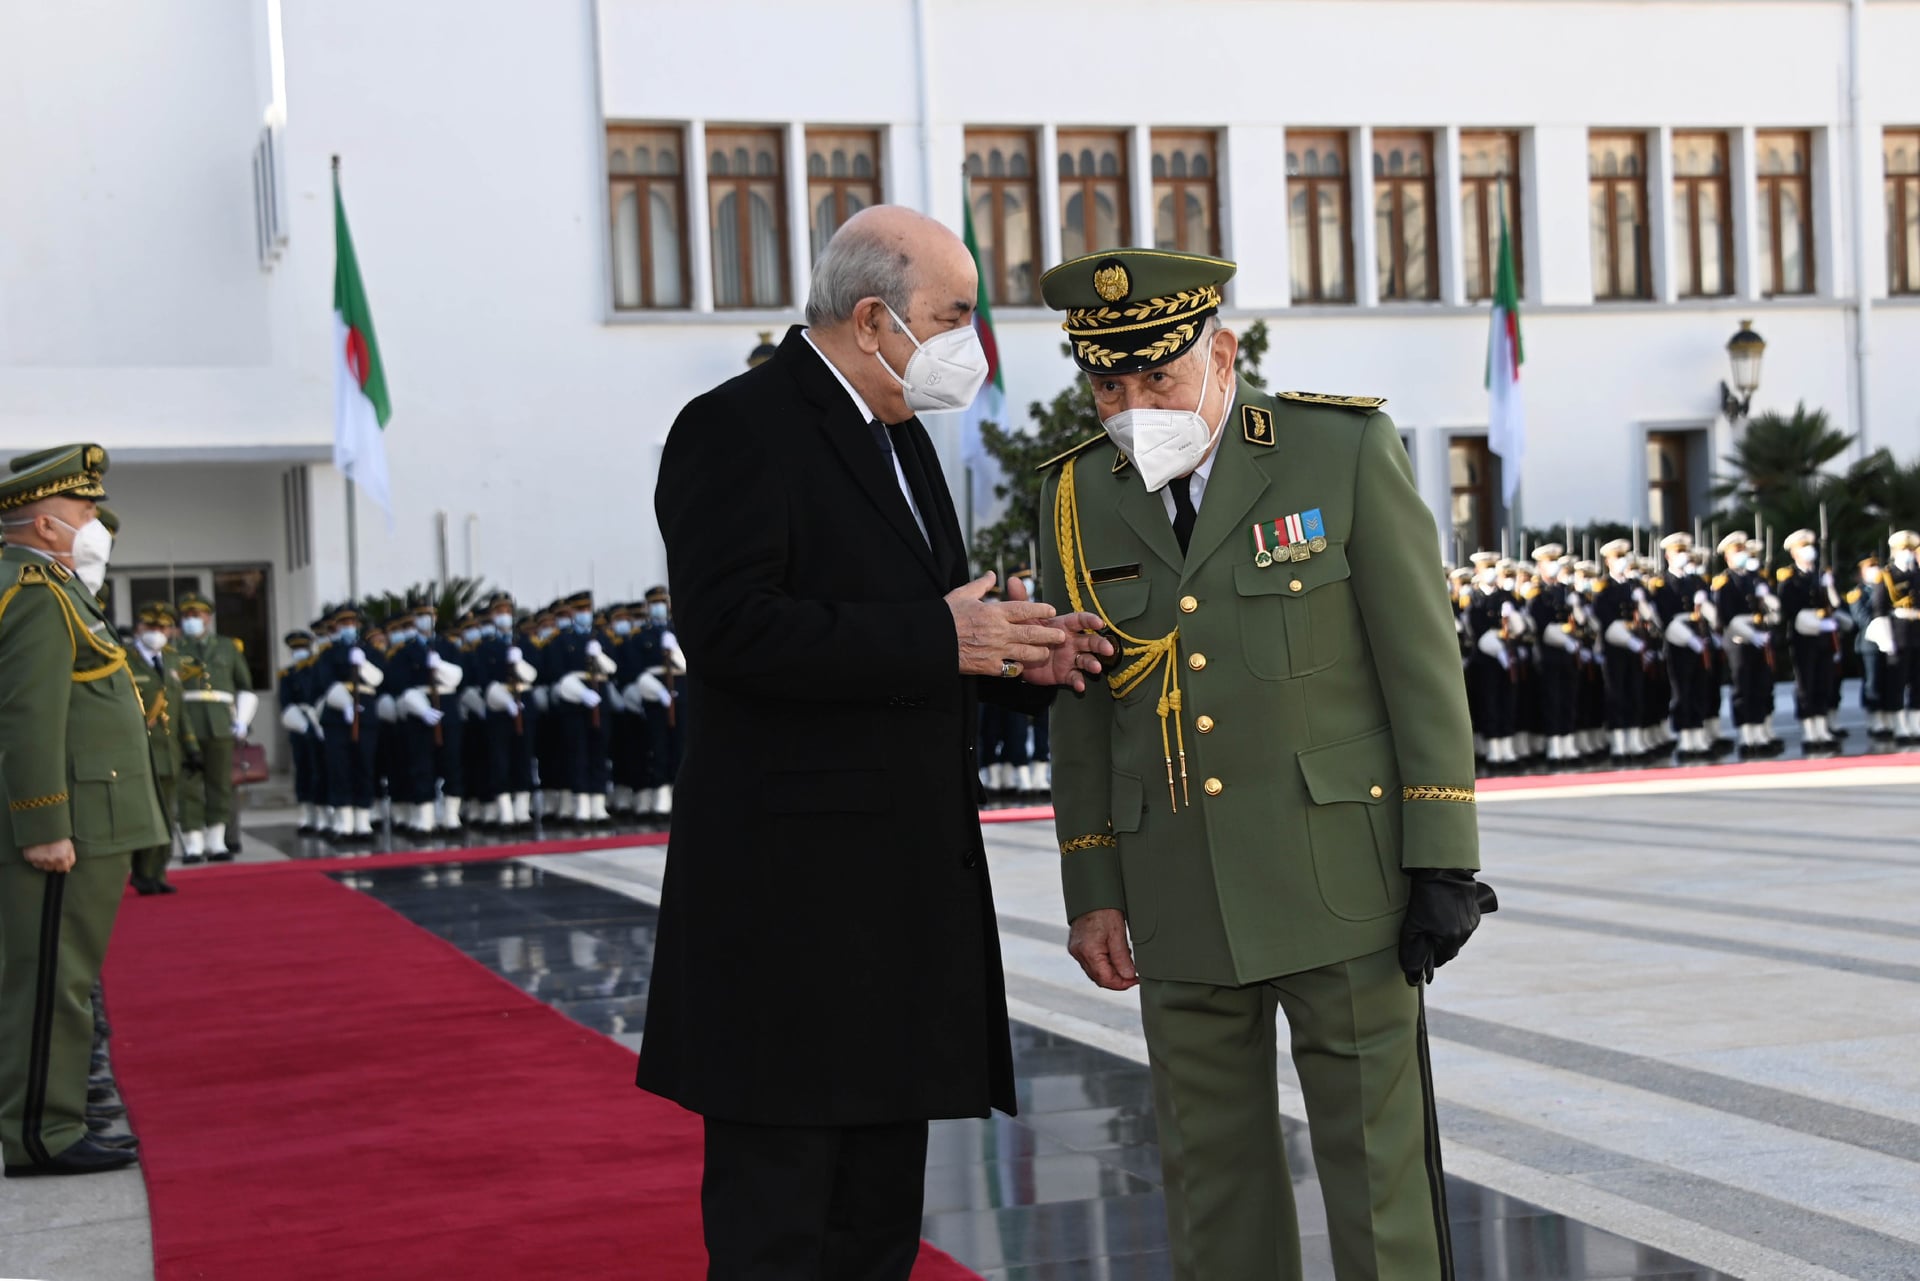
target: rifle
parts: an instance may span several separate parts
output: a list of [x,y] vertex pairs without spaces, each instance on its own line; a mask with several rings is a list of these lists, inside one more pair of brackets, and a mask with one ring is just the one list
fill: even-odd
[[[1835,588],[1831,582],[1833,571],[1833,562],[1829,554],[1830,547],[1827,504],[1823,501],[1819,505],[1819,530],[1817,548],[1818,561],[1830,608],[1836,616],[1840,608],[1840,601]],[[1840,661],[1842,656],[1841,638],[1837,629],[1830,634],[1835,662]]]

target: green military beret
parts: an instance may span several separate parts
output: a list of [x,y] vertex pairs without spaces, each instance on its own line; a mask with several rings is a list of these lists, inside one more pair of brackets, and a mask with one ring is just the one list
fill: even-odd
[[1221,287],[1235,274],[1236,264],[1218,258],[1129,247],[1087,255],[1055,266],[1041,278],[1042,296],[1048,306],[1067,313],[1063,328],[1070,337],[1074,361],[1088,373],[1136,373],[1162,365],[1183,355],[1197,340],[1207,318],[1217,313],[1222,303]]
[[60,496],[97,501],[107,498],[103,485],[103,477],[108,468],[108,453],[99,445],[82,443],[63,446],[19,456],[10,461],[10,475],[0,480],[0,512],[11,511],[51,497]]

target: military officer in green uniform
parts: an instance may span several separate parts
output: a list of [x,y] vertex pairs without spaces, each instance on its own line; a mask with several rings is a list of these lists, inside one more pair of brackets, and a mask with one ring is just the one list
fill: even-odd
[[1235,264],[1197,255],[1127,248],[1067,261],[1042,278],[1107,430],[1049,465],[1041,502],[1042,596],[1061,609],[1099,613],[1117,650],[1100,684],[1053,705],[1053,787],[1071,951],[1095,983],[1118,991],[1139,985],[1153,1077],[1175,1276],[1185,1281],[1256,1281],[1301,1275],[1298,1227],[1278,1124],[1274,1017],[1284,1010],[1305,1099],[1338,1277],[1412,1281],[1453,1275],[1421,987],[1463,943],[1493,899],[1479,883],[1471,729],[1449,605],[1433,587],[1439,541],[1394,426],[1373,398],[1261,392],[1234,375],[1237,341],[1216,316]]
[[134,852],[168,839],[150,764],[140,699],[111,623],[74,570],[75,550],[100,538],[95,508],[105,494],[106,450],[81,443],[24,456],[0,484],[0,527],[7,544],[0,556],[0,793],[8,820],[0,833],[0,1141],[6,1175],[75,1174],[117,1168],[135,1159],[132,1149],[90,1138],[85,1115],[94,1023],[91,992],[99,974]]
[[179,817],[183,835],[183,862],[224,861],[232,857],[225,837],[233,817],[232,767],[235,741],[245,738],[258,703],[240,641],[215,633],[212,606],[200,597],[189,595],[180,602],[180,638],[175,646],[180,653],[187,726],[199,743],[205,768],[184,775],[180,789]]
[[[183,687],[179,674],[181,654],[169,644],[169,629],[177,622],[170,606],[160,601],[143,606],[135,628],[135,646],[129,654],[129,668],[141,695],[152,763],[164,816],[173,815],[177,781],[187,767],[198,771],[203,765],[198,742],[185,717]],[[165,876],[173,850],[171,829],[166,842],[134,853],[132,863],[132,884],[141,895],[168,894],[176,892]]]

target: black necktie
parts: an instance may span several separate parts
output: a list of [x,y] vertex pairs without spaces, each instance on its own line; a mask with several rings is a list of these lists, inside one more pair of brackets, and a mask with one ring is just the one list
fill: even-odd
[[[933,546],[933,525],[927,480],[913,451],[897,454],[901,474],[905,476],[912,500],[930,547]],[[896,455],[890,427],[874,419],[869,425],[885,458],[886,469],[890,475],[894,474]]]
[[165,672],[162,660],[161,655],[157,653],[150,655],[150,661],[152,666],[157,674],[164,678]]
[[1178,477],[1170,483],[1169,490],[1174,506],[1173,529],[1183,555],[1188,549],[1197,514],[1189,492],[1190,475]]

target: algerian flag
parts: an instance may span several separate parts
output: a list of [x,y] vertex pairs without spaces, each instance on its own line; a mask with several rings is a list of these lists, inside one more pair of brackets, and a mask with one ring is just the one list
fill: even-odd
[[1502,207],[1495,293],[1493,301],[1486,381],[1489,394],[1489,449],[1502,460],[1502,502],[1510,507],[1520,479],[1525,451],[1524,411],[1520,383],[1520,368],[1523,361],[1516,273],[1505,215]]
[[383,432],[392,410],[370,313],[341,198],[337,162],[334,171],[336,247],[333,324],[335,392],[334,464],[348,479],[359,486],[392,519],[391,495]]
[[961,435],[962,462],[972,479],[971,507],[968,533],[990,522],[995,501],[993,488],[1001,473],[997,462],[985,452],[981,424],[988,421],[1006,427],[1004,383],[993,326],[987,281],[973,225],[970,194],[963,194],[964,241],[976,265],[978,284],[974,323],[989,366],[989,375],[962,420]]

